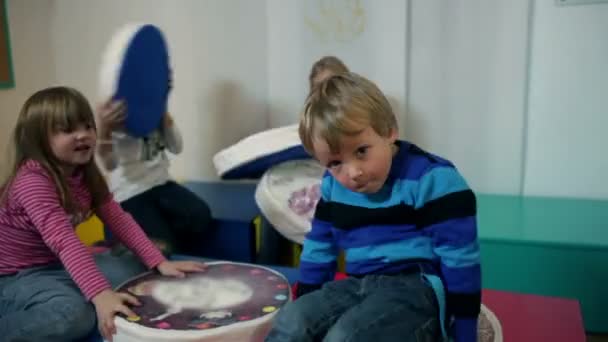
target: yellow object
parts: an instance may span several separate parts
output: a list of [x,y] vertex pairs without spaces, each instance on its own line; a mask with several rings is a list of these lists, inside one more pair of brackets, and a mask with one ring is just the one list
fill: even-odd
[[253,219],[252,223],[254,227],[255,241],[255,248],[256,254],[259,253],[261,245],[261,233],[262,219],[260,215],[258,215]]
[[97,216],[93,215],[87,220],[76,227],[76,234],[85,245],[89,246],[99,241],[104,240],[104,228],[103,224]]
[[[298,268],[299,264],[300,257],[302,250],[302,246],[299,244],[293,242],[289,242],[291,246],[291,261],[290,266]],[[345,255],[343,251],[341,251],[338,257],[337,262],[337,271],[340,272],[345,272]]]

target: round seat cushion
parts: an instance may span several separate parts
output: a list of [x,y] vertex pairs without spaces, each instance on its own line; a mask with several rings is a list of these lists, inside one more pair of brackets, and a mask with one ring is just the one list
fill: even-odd
[[223,340],[230,341],[257,341],[262,339],[270,329],[270,324],[274,316],[291,297],[289,283],[281,274],[271,269],[251,264],[227,262],[209,262],[206,271],[199,273],[191,273],[182,279],[165,277],[155,273],[149,272],[128,281],[118,287],[116,291],[128,293],[137,297],[142,305],[131,307],[137,316],[127,318],[119,315],[115,319],[117,333],[114,337],[115,342],[147,341],[152,342],[170,342],[195,341],[202,342]]
[[255,199],[258,206],[266,218],[278,232],[291,241],[301,244],[305,236],[311,230],[311,222],[317,203],[320,198],[320,185],[325,169],[315,159],[287,161],[274,166],[266,171],[256,188]]

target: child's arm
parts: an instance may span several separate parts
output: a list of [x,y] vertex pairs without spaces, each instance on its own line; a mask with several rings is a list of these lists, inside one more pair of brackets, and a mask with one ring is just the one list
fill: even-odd
[[124,122],[126,115],[124,103],[118,102],[111,102],[109,101],[98,107],[98,132],[97,153],[102,164],[107,171],[111,171],[116,168],[117,164],[115,156],[113,152],[113,140],[112,133],[115,127],[116,127]]
[[183,148],[183,139],[180,132],[171,115],[167,111],[163,118],[163,127],[162,132],[169,151],[174,154],[178,154],[182,152]]
[[51,178],[41,170],[29,172],[20,176],[13,186],[14,199],[19,206],[23,208],[26,214],[30,219],[45,243],[58,258],[88,301],[104,290],[111,288],[110,284],[98,268],[91,254],[77,236],[67,213],[61,205],[56,189]]
[[128,213],[126,213],[114,199],[110,198],[102,205],[97,209],[97,213],[100,218],[108,227],[116,237],[138,256],[147,267],[151,269],[156,267],[166,259],[158,249],[149,239],[141,228]]
[[457,170],[451,166],[440,166],[430,170],[420,179],[418,199],[416,207],[420,215],[420,227],[430,232],[433,239],[433,246],[434,252],[441,260],[441,270],[447,292],[447,309],[449,314],[455,318],[453,334],[456,341],[476,341],[477,331],[477,319],[480,311],[481,299],[481,274],[479,245],[477,237],[476,208],[476,201],[475,196]]
[[338,249],[334,242],[331,227],[328,208],[332,178],[326,174],[323,179],[321,186],[321,198],[317,205],[314,217],[312,221],[312,230],[307,234],[303,244],[303,250],[300,259],[300,279],[298,283],[297,292],[297,297],[320,288],[324,283],[332,280],[335,274]]

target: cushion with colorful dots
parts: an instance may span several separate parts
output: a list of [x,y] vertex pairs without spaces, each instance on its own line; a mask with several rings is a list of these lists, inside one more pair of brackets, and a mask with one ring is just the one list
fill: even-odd
[[274,316],[291,297],[289,282],[280,274],[268,268],[250,264],[226,262],[211,262],[203,273],[189,274],[183,279],[165,277],[155,273],[146,273],[119,286],[117,291],[129,293],[137,297],[142,305],[131,308],[138,315],[134,317],[117,316],[115,320],[117,333],[114,337],[114,342],[145,341],[157,342],[164,341],[215,341],[219,340],[234,341],[259,341],[267,334]]

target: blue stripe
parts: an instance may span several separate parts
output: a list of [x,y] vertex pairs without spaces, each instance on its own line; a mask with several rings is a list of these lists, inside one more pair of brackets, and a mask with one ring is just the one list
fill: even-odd
[[459,293],[474,293],[481,290],[481,264],[477,264],[468,267],[460,268],[450,268],[443,265],[441,267],[441,272],[445,282],[448,292]]
[[407,155],[407,160],[401,165],[401,169],[399,171],[398,177],[402,179],[409,179],[413,180],[418,181],[423,174],[433,165],[433,161],[429,160],[427,156],[416,154],[411,154],[411,153]]
[[329,201],[330,199],[331,190],[333,182],[333,178],[328,171],[326,171],[323,176],[320,188],[321,192],[321,196],[325,201]]
[[312,240],[305,240],[303,246],[303,250],[301,256],[301,261],[304,261],[312,263],[328,263],[336,260],[337,250],[333,244],[331,243]]
[[413,196],[405,196],[403,194],[412,193],[417,184],[417,181],[407,180],[396,180],[395,183],[390,186],[385,185],[381,190],[373,194],[367,194],[355,192],[349,190],[337,182],[334,185],[331,196],[333,202],[337,202],[353,206],[357,206],[367,208],[381,208],[388,207],[403,203],[410,205],[413,204]]
[[347,262],[353,262],[370,261],[374,260],[377,262],[387,263],[414,258],[418,259],[420,258],[429,259],[433,259],[433,253],[431,245],[431,238],[422,236],[406,240],[397,241],[380,245],[369,246],[346,249],[346,258]]
[[313,217],[312,224],[312,229],[306,235],[306,239],[314,240],[321,242],[333,242],[333,236],[330,223],[314,218]]
[[416,271],[422,271],[429,274],[438,274],[439,272],[434,266],[435,263],[432,261],[428,262],[419,260],[407,260],[390,263],[384,263],[373,261],[352,262],[346,263],[346,273],[358,275],[367,274],[372,274],[376,273],[383,274],[393,274],[414,267]]
[[471,217],[460,218],[447,220],[430,226],[425,227],[425,231],[430,231],[430,235],[434,236],[435,241],[434,242],[436,246],[450,245],[453,246],[461,246],[477,240],[477,220],[476,216],[469,216]]
[[416,208],[419,208],[423,206],[427,203],[451,193],[469,189],[469,188],[464,179],[454,167],[435,167],[420,178],[418,194],[420,194],[419,202],[416,203]]
[[334,228],[334,236],[340,243],[339,247],[344,249],[374,245],[378,245],[396,241],[409,239],[421,236],[424,232],[417,229],[417,225],[405,225],[376,225],[368,226],[352,230],[343,230]]
[[299,280],[305,283],[310,284],[321,284],[334,279],[336,267],[336,262],[326,263],[323,264],[311,263],[304,261],[300,261],[300,275]]
[[457,247],[457,246],[444,245],[435,248],[435,252],[440,258],[443,265],[452,268],[459,268],[468,267],[479,263],[480,259],[480,254],[478,241],[474,241],[466,245]]

